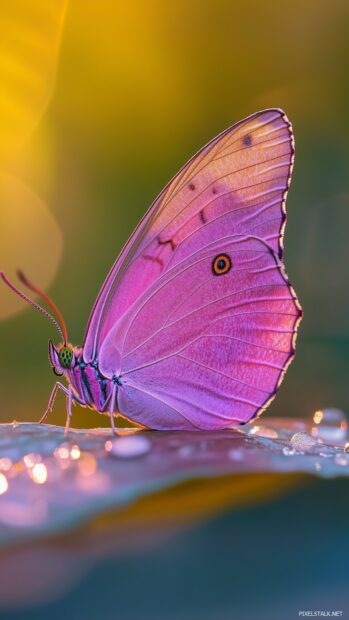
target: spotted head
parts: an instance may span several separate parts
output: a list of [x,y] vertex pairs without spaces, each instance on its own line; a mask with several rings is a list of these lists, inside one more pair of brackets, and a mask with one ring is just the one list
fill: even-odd
[[64,343],[59,345],[58,348],[55,347],[51,340],[49,340],[49,360],[53,370],[54,374],[59,376],[63,374],[68,370],[74,367],[76,362],[73,347],[69,344]]

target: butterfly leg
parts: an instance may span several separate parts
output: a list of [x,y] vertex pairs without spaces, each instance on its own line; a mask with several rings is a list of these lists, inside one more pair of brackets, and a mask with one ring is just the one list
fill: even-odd
[[51,393],[48,403],[47,408],[45,412],[39,421],[40,424],[44,422],[46,419],[48,415],[52,410],[58,390],[62,390],[67,396],[68,394],[68,390],[64,385],[59,382],[56,382]]
[[67,416],[64,434],[65,438],[68,435],[70,427],[70,422],[72,414],[73,393],[71,384],[68,388],[69,389],[65,389],[65,392],[67,396],[67,402],[66,400],[67,408]]
[[117,385],[115,382],[113,385],[110,402],[109,411],[112,433],[116,434],[115,424],[114,419],[114,412],[116,397],[117,389]]

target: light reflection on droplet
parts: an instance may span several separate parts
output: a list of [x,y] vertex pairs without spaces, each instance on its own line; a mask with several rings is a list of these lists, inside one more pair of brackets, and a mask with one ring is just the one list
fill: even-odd
[[18,422],[14,419],[12,422],[12,427],[15,428],[18,426]]
[[348,453],[349,453],[349,442],[347,442],[346,444],[345,442],[344,451]]
[[323,411],[319,410],[314,413],[313,420],[315,424],[320,424],[323,419]]
[[315,464],[315,468],[318,472],[319,471],[322,469],[322,466],[320,462],[316,461]]
[[132,458],[141,456],[147,453],[151,447],[150,441],[146,437],[139,435],[130,435],[128,436],[120,437],[106,442],[105,449],[114,456],[125,458]]
[[257,426],[253,426],[250,430],[249,433],[250,435],[257,434],[259,430],[260,427],[256,425]]
[[6,476],[2,473],[0,473],[0,495],[4,494],[8,489],[8,482]]
[[295,454],[296,453],[295,449],[290,448],[289,446],[284,446],[286,447],[283,447],[282,451],[285,456],[291,456]]
[[46,482],[47,478],[47,469],[44,463],[36,463],[31,471],[31,475],[34,482],[38,484],[43,484]]
[[2,457],[1,459],[0,457],[0,471],[8,471],[10,470],[12,466],[12,462],[10,458],[6,457]]
[[54,456],[58,459],[65,460],[69,459],[70,455],[70,453],[69,444],[65,443],[63,443],[54,450]]
[[73,460],[77,460],[80,458],[81,454],[81,452],[79,446],[75,444],[75,445],[72,446],[70,453],[70,455]]
[[333,444],[341,444],[347,439],[348,423],[344,412],[336,408],[327,408],[315,412],[313,419],[316,426],[313,426],[311,432],[312,436],[323,442]]
[[278,438],[278,434],[276,430],[265,426],[255,426],[250,430],[249,434],[251,435],[255,435],[261,437],[273,439],[277,439]]
[[105,449],[108,453],[109,452],[112,450],[112,442],[111,440],[107,440],[105,443]]
[[27,469],[32,469],[37,463],[41,462],[41,455],[33,453],[29,453],[29,454],[24,455],[23,460],[24,464]]
[[298,450],[307,450],[314,446],[316,443],[315,439],[311,436],[304,432],[297,432],[291,437],[290,442],[293,447]]

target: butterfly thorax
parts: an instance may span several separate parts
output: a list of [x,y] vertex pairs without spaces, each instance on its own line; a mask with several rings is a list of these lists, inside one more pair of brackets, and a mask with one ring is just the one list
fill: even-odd
[[110,400],[114,382],[102,374],[99,369],[97,360],[87,364],[83,359],[82,349],[74,349],[74,363],[71,368],[67,370],[66,376],[76,392],[85,405],[101,412],[106,411]]

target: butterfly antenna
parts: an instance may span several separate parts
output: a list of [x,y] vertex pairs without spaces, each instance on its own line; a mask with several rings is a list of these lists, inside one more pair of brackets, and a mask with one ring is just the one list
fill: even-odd
[[56,316],[58,321],[48,312],[42,307],[18,289],[17,289],[15,285],[10,282],[3,272],[0,271],[0,276],[6,285],[16,294],[39,311],[44,315],[51,320],[60,334],[65,346],[68,342],[67,335],[67,331],[64,319],[57,307],[46,293],[31,283],[25,276],[22,271],[18,270],[17,275],[20,281],[30,290],[45,300],[45,301],[53,311]]

